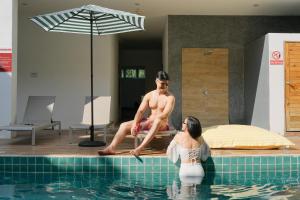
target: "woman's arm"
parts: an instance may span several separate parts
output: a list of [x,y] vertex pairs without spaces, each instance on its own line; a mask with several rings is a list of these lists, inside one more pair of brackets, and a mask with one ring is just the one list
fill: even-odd
[[175,136],[169,145],[167,149],[167,152],[166,152],[168,159],[172,161],[174,163],[176,163],[179,157],[179,152],[177,150],[177,143],[176,141],[178,136],[176,134]]
[[206,161],[207,159],[211,154],[211,153],[210,149],[208,145],[205,141],[206,140],[202,139],[201,150],[201,159],[202,161]]

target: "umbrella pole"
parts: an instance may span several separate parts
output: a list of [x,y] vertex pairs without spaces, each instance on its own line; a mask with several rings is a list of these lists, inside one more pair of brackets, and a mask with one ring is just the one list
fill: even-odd
[[93,18],[93,13],[91,10],[90,15],[90,31],[91,29],[90,36],[90,45],[91,49],[90,50],[91,54],[90,59],[91,67],[90,71],[91,69],[91,117],[90,136],[90,140],[88,141],[83,141],[79,143],[79,146],[86,147],[92,147],[105,146],[106,144],[105,142],[101,141],[95,141],[94,138],[94,106],[93,102],[94,98],[93,91],[93,21],[92,16]]

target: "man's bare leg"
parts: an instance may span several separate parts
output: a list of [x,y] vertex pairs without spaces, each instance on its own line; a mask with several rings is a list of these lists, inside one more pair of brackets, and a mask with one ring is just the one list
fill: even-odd
[[155,135],[158,131],[161,126],[161,120],[156,119],[153,123],[151,128],[141,144],[136,148],[130,152],[132,154],[136,156],[140,155],[140,153],[144,148],[145,146],[149,144],[152,139],[153,139]]
[[111,155],[116,153],[115,151],[117,147],[117,145],[121,143],[124,139],[127,134],[130,134],[130,132],[133,121],[129,121],[121,124],[110,145],[108,146],[103,150],[99,150],[98,153],[100,155]]

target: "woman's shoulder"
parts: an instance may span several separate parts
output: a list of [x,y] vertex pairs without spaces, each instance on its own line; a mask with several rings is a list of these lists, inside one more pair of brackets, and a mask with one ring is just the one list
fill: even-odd
[[182,137],[183,133],[182,131],[178,131],[174,138],[175,141],[178,142],[180,141],[183,136]]

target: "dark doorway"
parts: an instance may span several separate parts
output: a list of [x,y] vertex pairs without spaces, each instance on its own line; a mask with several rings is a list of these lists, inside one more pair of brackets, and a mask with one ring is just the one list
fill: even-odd
[[[134,43],[120,41],[119,68],[119,88],[120,122],[131,120],[133,120],[135,114],[141,102],[142,97],[148,92],[155,89],[155,78],[158,71],[163,69],[162,60],[162,49],[161,45],[152,45],[152,46],[147,43],[140,43],[140,45],[133,45]],[[137,44],[136,40],[134,44]]]

